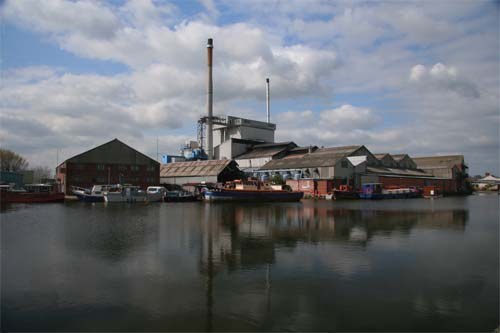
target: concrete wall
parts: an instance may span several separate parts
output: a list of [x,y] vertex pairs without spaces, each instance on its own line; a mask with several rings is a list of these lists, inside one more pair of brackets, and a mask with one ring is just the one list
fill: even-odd
[[262,167],[264,165],[272,159],[271,155],[266,157],[247,159],[236,159],[236,161],[241,169],[247,169],[251,168],[253,169]]

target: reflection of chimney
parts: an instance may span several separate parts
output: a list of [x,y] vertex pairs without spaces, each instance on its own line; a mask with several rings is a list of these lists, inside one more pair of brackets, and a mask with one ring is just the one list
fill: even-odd
[[213,132],[212,125],[213,109],[212,111],[213,103],[213,93],[212,70],[212,58],[213,42],[212,38],[209,38],[207,44],[207,59],[208,71],[207,94],[207,108],[208,112],[207,127],[207,152],[209,160],[213,159]]
[[267,119],[267,123],[270,123],[270,93],[269,78],[266,78],[266,103]]

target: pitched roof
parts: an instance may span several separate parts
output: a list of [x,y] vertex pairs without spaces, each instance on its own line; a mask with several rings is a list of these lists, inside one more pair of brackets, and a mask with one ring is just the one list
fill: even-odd
[[296,144],[292,142],[283,142],[279,143],[270,143],[254,145],[252,149],[247,152],[235,157],[235,159],[245,159],[265,157],[273,156],[288,149],[288,148],[292,146],[296,147]]
[[398,168],[376,167],[375,167],[370,166],[365,169],[369,173],[381,174],[390,175],[404,176],[411,177],[433,177],[433,175],[427,173],[422,170],[417,170]]
[[271,160],[258,170],[286,169],[295,169],[304,168],[321,167],[334,166],[338,160],[353,153],[363,146],[344,146],[342,147],[338,147],[320,148],[310,153],[295,157],[288,156],[284,158]]
[[233,162],[236,167],[237,163],[231,160],[207,160],[205,161],[200,161],[178,162],[166,164],[161,165],[160,172],[160,177],[181,177],[204,176],[216,176],[218,175]]
[[398,161],[398,162],[407,157],[407,158],[411,158],[406,154],[393,154],[391,155],[394,160]]
[[75,163],[94,163],[117,164],[147,164],[152,163],[159,164],[159,162],[129,146],[116,138],[110,141],[74,156],[61,163],[58,167],[66,162]]
[[461,167],[464,163],[464,155],[448,155],[446,156],[438,156],[416,157],[412,158],[419,168],[423,169],[444,168],[451,168],[456,165],[461,171]]

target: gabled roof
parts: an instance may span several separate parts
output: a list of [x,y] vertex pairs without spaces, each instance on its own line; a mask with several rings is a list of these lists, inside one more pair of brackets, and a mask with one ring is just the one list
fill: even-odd
[[393,159],[399,162],[400,161],[404,159],[405,158],[410,158],[408,154],[393,154],[391,155]]
[[423,169],[444,168],[451,168],[456,165],[458,169],[461,170],[464,163],[464,155],[448,155],[446,156],[438,156],[416,157],[412,158],[419,168]]
[[366,168],[366,172],[369,173],[388,175],[393,175],[411,177],[423,177],[430,178],[434,177],[433,175],[426,173],[422,170],[417,170],[398,168],[376,167],[374,167],[370,166]]
[[147,164],[151,163],[160,164],[157,161],[131,147],[116,138],[112,140],[96,147],[74,156],[61,163],[58,167],[65,163],[93,163],[116,164]]
[[237,163],[231,160],[206,160],[204,161],[178,162],[166,164],[161,165],[160,172],[160,177],[184,177],[207,176],[216,176],[220,174],[224,169],[232,164],[236,167]]
[[328,167],[336,165],[337,161],[353,153],[364,146],[344,146],[340,147],[320,148],[310,153],[308,153],[295,157],[286,156],[285,158],[271,160],[258,170],[286,169],[294,169],[320,167]]
[[235,159],[245,159],[265,157],[271,157],[284,151],[285,151],[291,147],[296,147],[296,144],[290,141],[290,142],[273,143],[269,143],[254,145],[251,150],[240,155],[235,157]]

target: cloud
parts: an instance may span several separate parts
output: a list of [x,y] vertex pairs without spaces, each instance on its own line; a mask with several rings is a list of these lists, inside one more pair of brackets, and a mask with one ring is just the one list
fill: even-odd
[[[176,148],[180,138],[195,137],[196,118],[205,112],[206,94],[206,39],[214,37],[214,97],[216,113],[233,114],[251,117],[264,115],[265,77],[271,78],[272,116],[278,123],[277,139],[299,143],[323,145],[365,144],[374,151],[404,152],[421,154],[460,151],[481,161],[496,173],[498,152],[498,30],[491,28],[498,25],[495,5],[489,2],[431,3],[298,1],[201,1],[202,13],[192,13],[192,6],[153,1],[100,2],[88,1],[34,2],[20,0],[5,2],[0,10],[8,34],[10,25],[16,25],[51,43],[47,47],[71,53],[73,58],[109,61],[126,65],[126,69],[118,75],[87,74],[80,69],[43,66],[20,68],[3,68],[0,95],[2,102],[2,123],[0,134],[2,145],[14,145],[34,158],[44,158],[43,152],[62,146],[65,152],[79,152],[116,136],[145,151],[156,152],[154,136],[167,137],[169,147]],[[37,143],[23,138],[12,129],[22,123],[41,134]]]
[[410,81],[418,84],[422,87],[430,89],[436,89],[453,91],[454,92],[465,97],[474,98],[479,98],[480,94],[478,89],[475,84],[466,78],[459,76],[456,68],[452,66],[447,66],[441,63],[437,63],[429,69],[423,65],[415,65],[410,72]]

